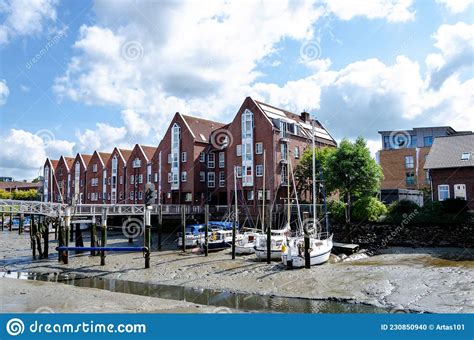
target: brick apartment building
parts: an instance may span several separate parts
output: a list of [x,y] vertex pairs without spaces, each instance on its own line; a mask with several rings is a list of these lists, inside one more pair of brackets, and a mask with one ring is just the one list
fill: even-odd
[[67,203],[71,201],[71,174],[70,172],[73,166],[74,162],[74,158],[70,157],[61,156],[57,164],[54,174],[54,178],[53,182],[57,184],[58,189],[55,193],[54,202]]
[[380,131],[382,142],[382,148],[377,155],[384,174],[384,178],[381,184],[381,189],[430,189],[430,180],[428,172],[424,168],[425,162],[434,140],[437,137],[453,135],[457,133],[453,128],[444,126],[446,127],[431,127],[417,128],[407,131]]
[[[161,141],[157,147],[137,145],[131,150],[114,148],[111,154],[97,152],[85,158],[79,154],[75,157],[81,173],[77,181],[73,158],[61,157],[53,174],[53,181],[57,180],[64,197],[71,197],[71,193],[77,191],[83,203],[143,203],[146,182],[153,182],[157,191],[157,203],[168,204],[190,204],[201,205],[205,203],[221,205],[227,205],[232,202],[234,193],[234,168],[236,172],[239,199],[251,206],[257,206],[263,195],[263,170],[265,169],[266,201],[281,203],[286,196],[287,187],[290,182],[287,175],[287,167],[295,167],[305,149],[311,145],[311,136],[314,129],[316,145],[320,147],[328,146],[335,147],[336,142],[319,121],[311,119],[308,113],[296,114],[246,97],[233,120],[228,124],[176,113],[170,123]],[[78,182],[81,189],[81,179],[84,190],[77,190],[74,185]],[[263,164],[263,155],[265,149],[266,164]],[[59,201],[60,195],[53,199]],[[73,188],[70,184],[74,178]]]
[[436,201],[442,201],[449,198],[460,198],[468,201],[469,210],[474,210],[474,134],[470,133],[451,136],[439,137],[435,139],[426,163],[424,168],[430,173],[432,192],[432,199]]
[[89,162],[92,156],[86,154],[78,153],[74,160],[73,167],[70,171],[71,175],[71,183],[72,201],[73,203],[82,204],[86,203],[85,199],[86,195],[86,185],[88,178],[88,174],[87,170]]
[[86,187],[85,192],[87,193],[85,201],[87,203],[102,203],[102,198],[106,192],[106,185],[104,185],[104,175],[106,171],[106,166],[108,162],[111,155],[110,153],[99,152],[95,151],[92,156],[87,167],[87,172],[88,176],[86,183]]
[[59,189],[57,184],[55,180],[56,179],[55,174],[56,169],[58,164],[58,160],[52,160],[49,158],[47,158],[43,167],[43,188],[42,192],[43,198],[41,199],[45,202],[50,202],[54,201],[55,194]]

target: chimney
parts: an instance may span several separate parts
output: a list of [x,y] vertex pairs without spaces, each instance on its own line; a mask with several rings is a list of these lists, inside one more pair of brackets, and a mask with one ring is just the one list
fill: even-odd
[[305,122],[309,122],[310,114],[308,112],[304,111],[302,112],[301,112],[300,116],[303,121]]

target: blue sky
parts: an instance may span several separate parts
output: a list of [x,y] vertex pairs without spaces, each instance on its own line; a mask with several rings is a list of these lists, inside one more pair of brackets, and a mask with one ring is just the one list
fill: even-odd
[[0,152],[0,174],[22,179],[37,176],[46,156],[57,157],[62,154],[111,150],[114,145],[129,146],[135,143],[157,145],[170,117],[177,111],[228,122],[247,95],[296,112],[308,110],[321,121],[336,138],[364,136],[373,151],[380,145],[377,130],[408,129],[415,126],[450,125],[457,129],[474,130],[474,25],[474,4],[468,0],[413,1],[409,0],[323,1],[207,1],[158,2],[134,1],[58,1],[52,0],[20,1],[0,1],[0,117],[2,145]]

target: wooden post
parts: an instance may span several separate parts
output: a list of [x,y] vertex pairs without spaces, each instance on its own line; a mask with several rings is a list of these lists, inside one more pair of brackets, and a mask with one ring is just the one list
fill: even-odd
[[57,223],[52,222],[52,226],[54,229],[54,239],[57,240],[58,240],[58,236],[59,224],[61,223],[55,222]]
[[239,219],[238,210],[238,204],[237,183],[237,175],[236,168],[234,165],[234,187],[235,213],[233,226],[232,233],[232,258],[234,261],[236,250],[235,251],[236,246],[236,227],[238,223]]
[[145,230],[144,241],[144,245],[147,249],[145,252],[145,269],[150,268],[150,260],[151,240],[151,210],[149,210],[153,207],[149,206],[145,206]]
[[73,242],[75,239],[75,234],[74,236],[75,230],[75,228],[77,224],[75,222],[74,224],[74,228],[72,227],[69,228],[69,242]]
[[181,215],[182,233],[182,248],[183,252],[186,252],[186,218],[185,205],[181,205]]
[[[65,243],[65,246],[69,246],[70,233],[71,225],[71,212],[70,207],[66,207],[65,218],[65,235],[64,239]],[[69,251],[64,251],[63,254],[63,262],[64,264],[68,264],[69,256]]]
[[[309,269],[311,265],[310,262],[310,240],[308,230],[307,223],[304,223],[303,228],[304,226],[304,247],[305,265],[305,269]],[[303,212],[303,221],[308,221],[309,219],[309,212]]]
[[10,216],[9,227],[9,231],[12,231],[13,221],[13,216],[12,212],[10,212]]
[[21,213],[19,215],[19,235],[21,235],[23,231],[24,215],[25,214]]
[[80,223],[75,223],[75,246],[78,247],[84,247],[84,244],[81,230],[80,229]]
[[[92,217],[91,230],[91,242],[90,240],[91,247],[95,247],[97,246],[96,239],[96,217],[94,216]],[[91,252],[91,256],[95,256],[96,254],[96,253],[93,249]]]
[[[34,217],[33,215],[30,221],[30,235],[32,251],[32,255],[33,259],[36,259],[36,226]],[[40,255],[41,257],[41,254]]]
[[205,256],[208,256],[208,236],[209,218],[209,206],[207,203],[205,206],[205,226],[204,245],[204,250]]
[[4,231],[4,219],[5,217],[3,211],[1,214],[1,231]]
[[158,219],[158,250],[161,250],[162,248],[162,231],[163,215],[163,211],[162,206],[163,205],[159,204]]
[[[64,229],[63,225],[64,221],[62,218],[59,218],[57,222],[58,236],[58,245],[60,246],[64,246],[65,242],[64,241]],[[62,252],[60,251],[58,251],[58,262],[61,262],[62,260]]]
[[43,258],[48,258],[49,256],[49,219],[47,219],[43,216],[44,217],[39,217],[40,221],[42,221],[43,229],[44,249],[43,254]]
[[[107,208],[103,206],[102,210],[101,227],[101,245],[102,247],[106,247],[107,243]],[[106,256],[105,251],[101,251],[101,266],[105,265],[105,258]]]

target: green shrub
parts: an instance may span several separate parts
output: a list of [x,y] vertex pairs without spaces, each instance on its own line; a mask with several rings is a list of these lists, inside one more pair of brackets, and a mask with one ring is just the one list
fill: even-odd
[[381,216],[386,214],[387,210],[386,206],[375,197],[365,197],[361,198],[354,203],[352,210],[352,216],[355,220],[375,222],[379,220]]
[[336,200],[328,200],[327,205],[328,203],[328,210],[330,214],[330,218],[334,221],[339,222],[344,222],[345,220],[345,205],[342,201]]
[[420,206],[414,202],[409,200],[402,200],[394,202],[393,203],[389,205],[388,210],[389,215],[392,216],[407,214],[409,214],[413,212],[413,211],[417,209],[419,210]]
[[448,214],[452,214],[456,215],[464,213],[468,211],[467,201],[462,199],[460,199],[450,198],[443,201],[441,203],[443,211]]

